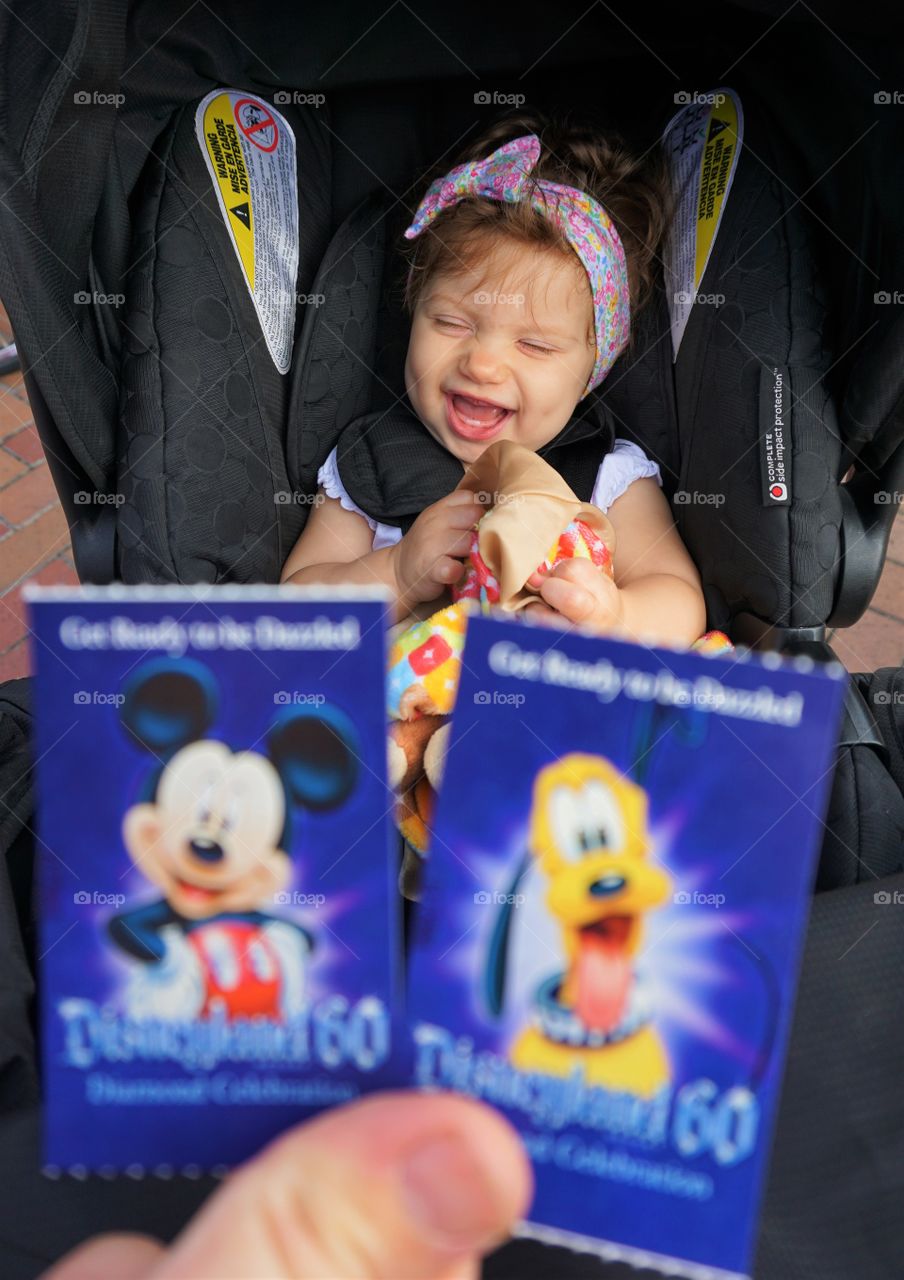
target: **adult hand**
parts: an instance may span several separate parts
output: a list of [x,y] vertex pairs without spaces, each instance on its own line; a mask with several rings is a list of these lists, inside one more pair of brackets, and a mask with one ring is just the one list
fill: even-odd
[[494,1110],[458,1095],[397,1092],[379,1095],[327,1113],[286,1133],[228,1178],[169,1248],[139,1235],[103,1235],[83,1244],[45,1274],[44,1280],[267,1280],[333,1280],[338,1277],[373,1280],[474,1280],[481,1256],[502,1242],[527,1207],[532,1190],[529,1161],[512,1127]]

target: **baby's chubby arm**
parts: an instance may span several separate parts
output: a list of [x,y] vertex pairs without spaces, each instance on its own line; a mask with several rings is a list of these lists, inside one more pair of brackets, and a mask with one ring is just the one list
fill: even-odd
[[[585,560],[566,560],[544,579],[540,588],[542,600],[565,621],[607,634],[644,643],[689,645],[703,633],[706,623],[705,605],[698,572],[675,526],[667,500],[652,477],[635,480],[607,512],[616,534],[614,583]],[[553,620],[543,605],[529,606]]]
[[297,584],[386,584],[395,599],[395,620],[404,618],[420,603],[435,600],[461,576],[462,564],[456,557],[467,555],[470,530],[484,510],[470,493],[458,489],[423,511],[406,535],[394,546],[372,551],[373,532],[365,519],[355,512],[344,509],[338,499],[328,498],[321,488],[312,515],[283,567],[281,582]]
[[374,552],[372,548],[373,533],[366,520],[355,512],[344,509],[338,499],[329,498],[320,487],[311,515],[283,567],[280,582],[298,584],[322,584],[343,583],[373,585],[382,584],[395,591],[395,580],[389,548]]

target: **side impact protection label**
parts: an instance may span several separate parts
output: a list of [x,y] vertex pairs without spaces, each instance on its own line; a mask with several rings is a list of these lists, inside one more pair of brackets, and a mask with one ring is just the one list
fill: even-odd
[[762,505],[789,505],[791,500],[791,397],[790,370],[785,366],[771,365],[760,369],[759,406],[759,445],[762,493],[761,498]]
[[676,214],[665,245],[665,285],[670,313],[673,361],[677,358],[679,347],[695,301],[719,306],[720,294],[698,297],[698,291],[711,254],[733,179],[743,140],[743,112],[740,100],[733,90],[723,87],[711,93],[699,94],[670,121],[663,136],[663,148],[668,160],[677,199]]
[[208,94],[197,107],[195,122],[196,134],[216,191],[222,216],[239,261],[270,354],[280,374],[288,371],[292,353],[296,303],[295,293],[298,264],[298,210],[295,136],[285,118],[264,100],[235,90],[217,91]]

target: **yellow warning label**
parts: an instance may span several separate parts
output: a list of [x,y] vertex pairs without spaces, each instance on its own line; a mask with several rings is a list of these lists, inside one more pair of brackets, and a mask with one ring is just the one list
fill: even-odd
[[196,136],[215,190],[222,220],[234,249],[269,353],[281,375],[288,372],[293,351],[299,247],[298,189],[295,136],[286,118],[265,100],[240,91],[227,89],[210,92],[198,105],[195,116]]
[[716,288],[710,295],[699,294],[730,192],[743,142],[743,107],[739,96],[727,86],[711,92],[682,95],[688,102],[668,124],[662,140],[677,199],[663,254],[665,286],[670,315],[673,361],[676,357],[691,314],[696,304],[718,306],[725,300]]
[[739,136],[737,111],[733,96],[726,94],[719,106],[713,106],[706,129],[706,139],[700,162],[700,178],[697,211],[697,228],[694,279],[695,288],[699,286],[708,259],[728,188],[728,182],[737,149]]
[[253,213],[250,196],[248,175],[243,156],[243,150],[233,115],[232,103],[227,93],[216,95],[207,107],[203,119],[203,134],[215,180],[218,186],[222,202],[231,215],[231,231],[250,289],[254,290],[255,265]]

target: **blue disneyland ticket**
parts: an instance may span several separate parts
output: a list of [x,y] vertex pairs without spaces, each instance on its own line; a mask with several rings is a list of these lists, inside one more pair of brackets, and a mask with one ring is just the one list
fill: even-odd
[[414,1082],[425,1088],[451,1088],[496,1104],[521,1131],[535,1166],[536,1197],[522,1234],[701,1279],[749,1276],[759,1201],[776,1107],[803,934],[834,761],[846,677],[837,663],[818,671],[809,658],[782,663],[743,652],[725,657],[657,650],[489,618],[472,619],[409,968],[409,1018],[414,1039]]
[[30,594],[34,640],[40,859],[42,1028],[48,1167],[94,1169],[214,1168],[239,1162],[290,1122],[396,1079],[400,973],[398,897],[389,837],[384,704],[385,594],[375,590],[163,588],[37,589]]

